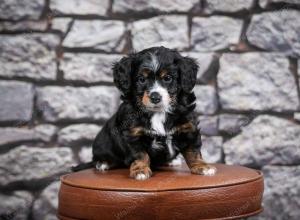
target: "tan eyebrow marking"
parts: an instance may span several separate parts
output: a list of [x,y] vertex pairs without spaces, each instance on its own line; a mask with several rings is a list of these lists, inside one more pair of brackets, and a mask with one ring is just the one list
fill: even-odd
[[141,73],[144,77],[148,77],[151,71],[148,69],[143,69],[141,72]]
[[165,77],[167,75],[168,71],[166,70],[162,70],[159,75],[160,75],[161,78]]

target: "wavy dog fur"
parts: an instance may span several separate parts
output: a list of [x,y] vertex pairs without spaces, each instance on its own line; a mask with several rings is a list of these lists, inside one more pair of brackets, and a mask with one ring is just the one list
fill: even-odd
[[195,96],[192,90],[195,85],[198,66],[194,59],[187,57],[181,56],[177,51],[162,47],[153,47],[124,57],[118,62],[113,65],[113,69],[114,83],[121,92],[122,103],[117,111],[106,123],[95,139],[93,146],[93,161],[86,164],[81,164],[72,169],[75,171],[95,166],[100,171],[117,167],[130,167],[130,176],[139,180],[143,180],[149,178],[153,172],[150,170],[157,166],[163,165],[174,158],[180,153],[185,157],[187,163],[193,173],[211,175],[215,173],[214,167],[208,165],[203,161],[200,153],[201,141],[201,137],[197,127],[198,121],[194,112],[195,104]]

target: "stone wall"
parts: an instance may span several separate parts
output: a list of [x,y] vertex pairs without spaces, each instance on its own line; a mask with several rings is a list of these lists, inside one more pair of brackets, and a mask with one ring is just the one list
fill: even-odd
[[300,0],[294,0],[160,0],[67,0],[0,0],[0,213],[1,219],[54,219],[57,202],[58,178],[61,173],[67,172],[71,165],[80,161],[88,161],[90,157],[90,144],[106,119],[114,113],[119,103],[119,94],[112,82],[111,63],[119,59],[128,52],[156,45],[162,45],[177,49],[197,59],[200,65],[197,84],[194,90],[197,96],[197,110],[204,139],[203,154],[208,161],[243,165],[263,170],[265,177],[264,213],[258,219],[300,219],[300,112],[299,108],[300,44]]

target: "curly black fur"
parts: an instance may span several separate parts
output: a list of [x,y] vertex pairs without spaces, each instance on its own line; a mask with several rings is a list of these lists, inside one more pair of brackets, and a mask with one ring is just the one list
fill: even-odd
[[[194,59],[182,56],[175,50],[168,49],[163,47],[153,47],[140,52],[131,54],[123,58],[118,62],[113,65],[113,70],[114,82],[122,94],[123,101],[118,110],[106,123],[95,139],[93,145],[93,161],[89,163],[79,165],[72,169],[75,171],[94,166],[97,161],[108,163],[110,167],[119,167],[128,166],[135,160],[139,158],[141,152],[147,152],[151,161],[151,166],[156,166],[164,164],[174,158],[179,153],[190,147],[200,150],[201,144],[201,140],[199,132],[197,128],[197,118],[194,112],[195,104],[195,96],[192,90],[196,82],[196,78],[198,67]],[[175,154],[170,155],[166,146],[166,136],[162,135],[132,134],[132,129],[137,128],[141,128],[151,131],[151,118],[155,112],[149,110],[143,105],[142,101],[144,93],[149,91],[155,80],[158,80],[159,74],[163,71],[171,77],[171,82],[159,81],[167,91],[172,99],[170,103],[171,109],[166,115],[166,119],[164,125],[166,131],[170,131],[175,128],[186,123],[191,123],[195,129],[187,132],[182,132],[179,130],[172,135],[172,143]],[[158,59],[159,64],[151,69],[144,68],[150,63],[153,55]],[[163,146],[161,149],[153,149],[152,146],[154,139]],[[149,75],[146,81],[139,78],[143,72]]]

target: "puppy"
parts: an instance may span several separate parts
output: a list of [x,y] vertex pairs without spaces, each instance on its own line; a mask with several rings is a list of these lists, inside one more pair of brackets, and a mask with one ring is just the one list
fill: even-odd
[[151,168],[162,165],[172,160],[180,153],[181,153],[190,169],[193,174],[210,175],[214,175],[217,169],[203,161],[200,151],[201,143],[201,139],[199,131],[197,127],[197,117],[194,112],[195,104],[195,96],[192,90],[196,82],[196,78],[198,67],[195,61],[188,57],[181,56],[176,50],[172,50],[164,47],[153,47],[137,53],[130,54],[113,65],[113,70],[114,82],[122,94],[121,99],[123,101],[118,110],[106,123],[100,132],[96,137],[93,144],[93,159],[90,163],[78,165],[72,169],[75,171],[95,166],[99,171],[103,171],[118,167],[130,167],[130,177],[140,180],[148,179],[152,174]]

